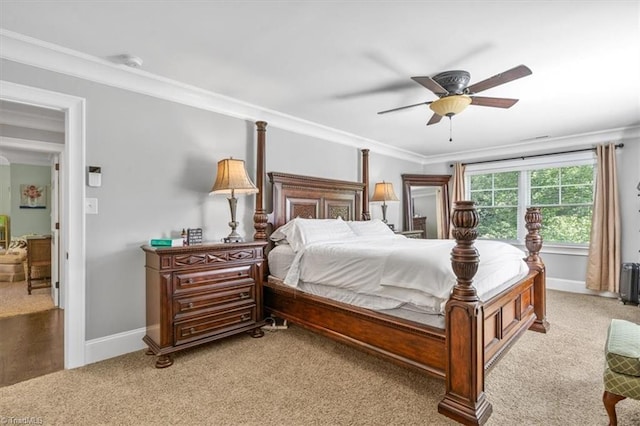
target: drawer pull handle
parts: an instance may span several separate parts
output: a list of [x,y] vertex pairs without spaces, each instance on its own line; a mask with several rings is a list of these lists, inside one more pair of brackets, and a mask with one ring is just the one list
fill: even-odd
[[194,303],[192,302],[191,301],[188,305],[188,308],[191,309],[194,307]]
[[195,334],[196,331],[195,328],[193,328],[193,327],[189,329],[190,334]]
[[244,293],[240,293],[240,299],[246,299],[250,297],[250,295],[246,292],[242,292]]
[[188,284],[193,284],[194,280],[193,278],[189,278],[188,280]]
[[243,314],[241,318],[241,321],[246,321],[250,319],[250,316],[246,314]]

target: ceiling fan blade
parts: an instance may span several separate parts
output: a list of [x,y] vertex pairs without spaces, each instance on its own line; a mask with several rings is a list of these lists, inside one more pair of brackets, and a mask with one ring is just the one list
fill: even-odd
[[472,105],[492,107],[503,108],[509,108],[519,101],[517,99],[503,98],[487,97],[477,96],[473,96],[471,102]]
[[431,91],[435,94],[439,96],[445,95],[449,92],[445,89],[438,83],[430,77],[426,76],[421,77],[411,77],[411,79],[420,84]]
[[336,99],[347,99],[351,98],[388,92],[394,92],[411,88],[411,87],[415,87],[414,84],[408,81],[402,82],[396,82],[390,83],[367,89],[352,92],[344,94],[340,94],[335,96]]
[[435,113],[434,113],[431,118],[427,124],[427,126],[438,123],[442,118],[443,117],[439,115]]
[[471,94],[477,93],[509,82],[526,76],[532,74],[532,71],[524,65],[520,65],[502,73],[496,75],[467,87],[467,91]]
[[434,101],[426,101],[428,102],[423,102],[416,104],[400,107],[392,109],[379,112],[376,114],[383,114],[387,113],[401,110],[418,106],[423,105],[427,105],[432,103]]

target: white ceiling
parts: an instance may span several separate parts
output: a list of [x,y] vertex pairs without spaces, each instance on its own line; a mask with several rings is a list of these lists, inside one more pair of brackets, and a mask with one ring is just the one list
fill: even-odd
[[[0,1],[0,27],[103,59],[112,59],[126,52],[141,57],[145,71],[406,150],[429,156],[531,142],[541,144],[541,137],[555,138],[640,125],[640,1],[153,1]],[[426,127],[432,112],[425,106],[378,116],[377,111],[436,99],[432,93],[409,78],[413,76],[432,75],[445,70],[462,69],[471,72],[471,84],[524,63],[534,74],[481,93],[485,96],[520,98],[518,103],[510,109],[471,106],[452,119],[454,142],[449,142],[449,120]],[[389,86],[395,89],[372,93],[365,93]]]

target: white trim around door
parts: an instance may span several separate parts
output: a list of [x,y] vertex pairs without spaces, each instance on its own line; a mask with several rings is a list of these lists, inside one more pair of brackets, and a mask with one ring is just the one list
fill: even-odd
[[64,362],[65,370],[85,365],[85,337],[86,321],[85,314],[86,290],[85,286],[86,268],[85,264],[86,251],[84,203],[85,195],[84,177],[85,163],[85,100],[82,98],[0,80],[0,99],[7,101],[31,105],[63,111],[65,115],[65,143],[60,170],[61,220],[60,244],[61,262],[60,279],[64,282],[65,290],[62,295],[62,304],[65,308],[64,323]]

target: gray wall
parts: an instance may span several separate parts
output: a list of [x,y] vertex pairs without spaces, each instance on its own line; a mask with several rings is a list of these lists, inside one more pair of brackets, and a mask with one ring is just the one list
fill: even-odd
[[[0,64],[3,80],[86,98],[86,165],[102,166],[102,187],[96,188],[86,187],[86,196],[98,198],[99,214],[86,216],[86,339],[93,339],[136,329],[145,326],[144,259],[140,246],[153,237],[177,235],[184,227],[202,227],[207,240],[218,241],[229,233],[229,207],[225,196],[208,196],[215,178],[217,160],[230,157],[246,159],[249,176],[255,179],[255,125],[241,120],[131,92],[3,60]],[[347,180],[359,180],[360,149],[300,135],[267,126],[267,171],[278,171]],[[370,157],[370,181],[386,180],[393,182],[399,197],[401,193],[401,173],[420,173],[421,165],[372,153]],[[253,234],[254,195],[238,199],[239,233],[250,238]],[[390,222],[401,223],[401,203],[395,203],[388,211]]]
[[640,262],[640,191],[636,188],[640,183],[640,140],[627,140],[623,149],[619,150],[617,157],[617,162],[619,173],[619,190],[622,225],[621,229],[622,233],[622,258],[623,262]]
[[0,164],[0,215],[11,215],[10,196],[10,165]]

